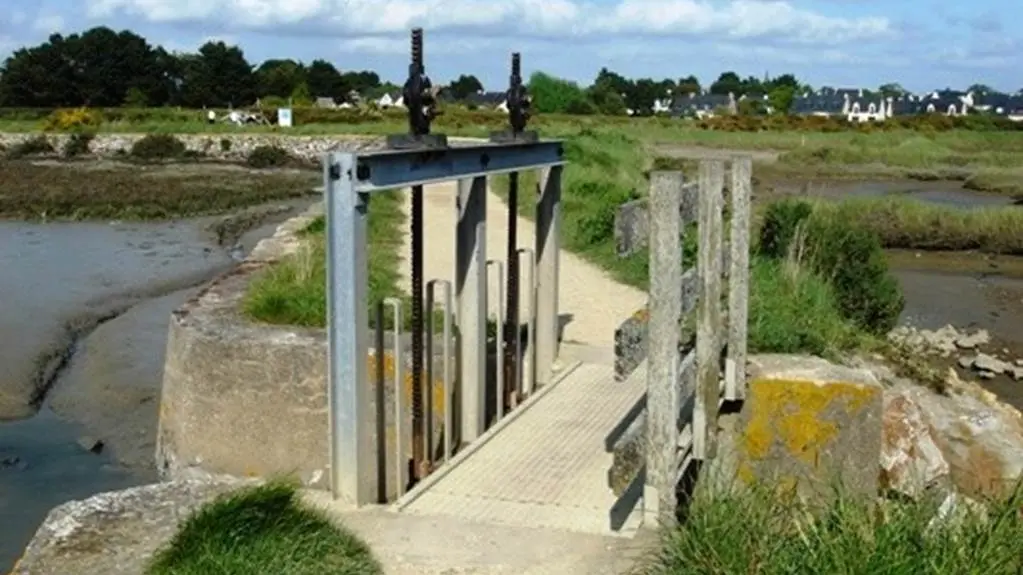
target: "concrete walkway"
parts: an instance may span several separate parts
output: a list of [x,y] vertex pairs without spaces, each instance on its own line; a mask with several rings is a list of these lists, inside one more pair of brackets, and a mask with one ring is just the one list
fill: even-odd
[[614,538],[549,529],[516,527],[473,522],[453,517],[404,514],[381,508],[360,510],[347,509],[330,500],[329,494],[321,491],[305,491],[304,502],[324,511],[342,525],[358,534],[373,550],[388,575],[626,575],[635,572],[636,565],[649,557],[658,542],[652,530],[634,539]]
[[[559,311],[565,323],[562,341],[613,350],[613,333],[618,325],[646,303],[647,297],[644,292],[617,282],[601,269],[562,249],[559,272],[560,278]],[[455,243],[457,182],[447,182],[426,187],[424,194],[424,280],[443,279],[453,281],[455,270]],[[507,222],[507,206],[499,196],[489,191],[487,198],[487,258],[504,261],[508,245]],[[518,217],[518,243],[520,248],[535,248],[534,224],[530,220]],[[406,234],[401,271],[404,290],[409,291],[410,272],[408,236]],[[496,286],[491,283],[490,293],[496,293]]]

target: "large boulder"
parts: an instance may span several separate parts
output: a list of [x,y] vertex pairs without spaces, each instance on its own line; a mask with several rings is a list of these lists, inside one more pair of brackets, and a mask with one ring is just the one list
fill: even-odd
[[[1018,412],[1007,406],[986,400],[985,395],[959,391],[942,396],[919,386],[897,386],[887,392],[885,439],[886,450],[882,457],[882,466],[892,488],[917,496],[919,489],[929,483],[940,481],[942,475],[947,475],[956,491],[971,497],[988,497],[1004,495],[1014,487],[1023,473],[1023,426]],[[940,452],[944,466],[934,450],[935,446]],[[898,425],[897,420],[907,416],[908,420]],[[910,471],[917,473],[916,479],[909,477]]]
[[878,455],[881,451],[882,385],[870,370],[836,365],[818,357],[785,355],[756,355],[749,359],[749,387],[737,449],[739,477],[748,482],[756,480],[796,488],[803,495],[828,495],[839,483],[847,492],[874,497],[878,490]]
[[10,575],[141,575],[155,552],[172,538],[181,522],[202,505],[222,494],[253,482],[248,480],[219,478],[206,480],[184,480],[159,483],[95,495],[85,500],[68,502],[51,510]]

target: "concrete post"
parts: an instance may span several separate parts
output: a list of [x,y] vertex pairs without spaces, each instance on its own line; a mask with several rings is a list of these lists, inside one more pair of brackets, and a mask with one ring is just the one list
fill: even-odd
[[682,308],[682,259],[680,203],[682,199],[683,177],[680,172],[653,172],[650,176],[649,258],[649,312],[647,368],[647,417],[646,476],[643,499],[645,520],[661,525],[674,521],[677,504],[675,488],[678,469],[678,425],[680,406],[680,384],[677,370],[679,361],[680,327]]
[[743,400],[746,394],[746,371],[748,324],[749,260],[752,157],[733,157],[731,169],[731,223],[729,236],[730,256],[728,311],[728,333],[727,356],[725,362],[725,399],[731,401]]
[[455,249],[456,253],[455,290],[457,313],[459,356],[460,430],[460,441],[469,442],[474,440],[485,431],[487,357],[486,324],[487,303],[486,292],[486,205],[487,183],[486,176],[459,181],[456,207],[458,214]]
[[536,313],[535,326],[536,331],[535,370],[536,383],[540,386],[546,385],[552,380],[554,363],[558,356],[560,328],[558,298],[560,243],[560,219],[561,191],[563,166],[556,166],[543,170],[539,188],[539,197],[536,214],[536,245],[535,250],[537,261]]
[[722,278],[723,220],[722,208],[723,204],[724,162],[719,160],[705,160],[700,163],[699,174],[699,225],[698,273],[699,291],[696,349],[697,385],[694,404],[693,425],[693,457],[699,461],[714,458],[716,451],[717,416],[721,394],[720,374],[720,356],[725,338],[721,312]]

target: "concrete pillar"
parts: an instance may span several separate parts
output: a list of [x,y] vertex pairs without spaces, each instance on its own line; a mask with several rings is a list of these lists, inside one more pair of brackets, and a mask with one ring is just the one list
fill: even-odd
[[558,300],[560,243],[560,221],[562,165],[544,169],[539,186],[539,198],[536,211],[536,246],[535,250],[537,261],[536,316],[535,325],[536,333],[535,368],[536,383],[540,386],[550,383],[553,375],[553,365],[558,356],[560,328]]
[[458,212],[458,222],[456,232],[456,252],[455,291],[459,337],[460,424],[461,442],[471,442],[485,431],[487,355],[486,324],[487,301],[486,296],[486,206],[487,183],[486,176],[459,181],[456,208]]

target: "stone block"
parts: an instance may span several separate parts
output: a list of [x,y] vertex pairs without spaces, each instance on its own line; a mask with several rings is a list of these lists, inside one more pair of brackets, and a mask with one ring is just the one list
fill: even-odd
[[639,365],[645,359],[647,352],[647,339],[649,316],[649,310],[644,307],[625,320],[614,332],[614,374],[617,381],[624,381]]
[[614,222],[614,233],[616,253],[619,257],[627,257],[640,251],[648,245],[649,235],[649,217],[646,199],[637,199],[623,204],[617,209]]
[[815,498],[826,497],[839,486],[847,493],[875,497],[879,487],[878,459],[882,444],[882,385],[870,371],[836,365],[817,357],[782,355],[760,355],[749,358],[749,387],[737,449],[739,478],[748,483],[759,482],[788,490],[796,489],[800,495]]

